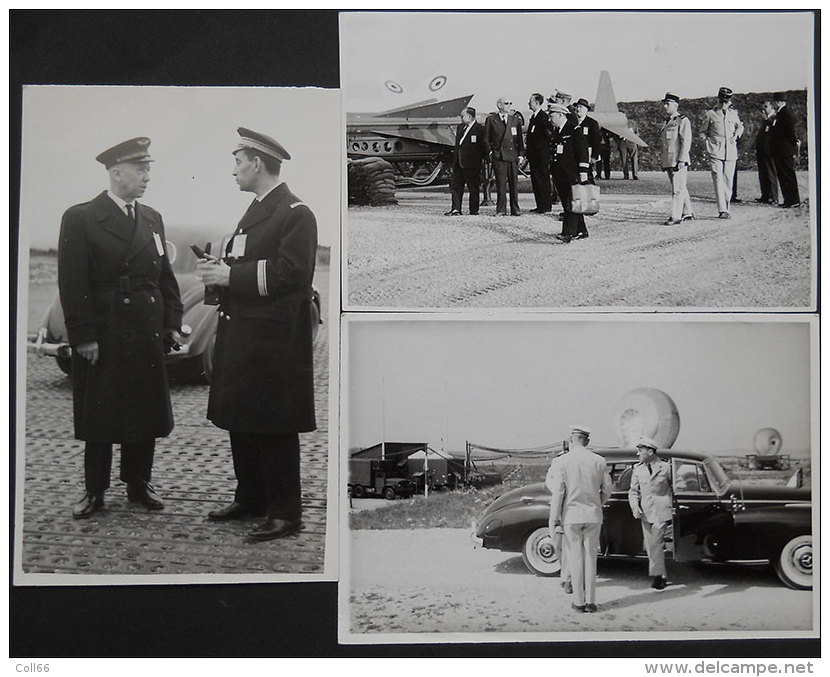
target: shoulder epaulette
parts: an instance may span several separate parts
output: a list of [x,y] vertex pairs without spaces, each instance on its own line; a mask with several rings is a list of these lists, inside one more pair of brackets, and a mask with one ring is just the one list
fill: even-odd
[[298,201],[296,202],[291,204],[289,208],[293,209],[299,206],[306,206],[304,202],[300,201]]

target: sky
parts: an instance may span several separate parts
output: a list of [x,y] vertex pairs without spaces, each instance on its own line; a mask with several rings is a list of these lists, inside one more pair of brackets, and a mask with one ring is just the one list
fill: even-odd
[[[715,96],[720,86],[729,86],[736,92],[757,92],[804,88],[812,84],[812,15],[806,14],[596,12],[592,13],[466,13],[358,13],[341,15],[341,84],[346,112],[368,112],[389,109],[434,97],[447,98],[475,94],[471,104],[483,111],[495,110],[495,100],[503,95],[512,99],[518,110],[525,110],[529,95],[536,91],[549,95],[557,89],[594,101],[601,69],[609,71],[618,101],[656,100],[671,90],[683,98]],[[435,93],[428,85],[437,76],[446,76],[446,84]],[[383,86],[390,79],[404,90],[396,95]]]
[[647,387],[661,389],[674,400],[680,415],[680,434],[672,448],[714,452],[752,450],[755,432],[764,427],[775,427],[783,436],[783,453],[810,448],[810,374],[810,326],[808,322],[705,321],[665,317],[632,321],[624,316],[587,318],[559,316],[540,320],[490,319],[483,321],[457,319],[407,320],[398,315],[396,321],[350,321],[344,334],[348,351],[345,414],[348,430],[343,439],[348,448],[371,446],[381,441],[426,442],[435,450],[463,451],[467,441],[499,448],[534,448],[566,440],[570,424],[592,427],[594,445],[620,445],[614,412],[621,399],[633,389]]
[[153,158],[150,184],[142,201],[160,211],[167,227],[204,227],[207,232],[232,232],[254,195],[240,191],[232,175],[234,164],[232,153],[238,142],[237,127],[246,127],[276,138],[293,157],[283,164],[281,178],[316,214],[320,244],[333,245],[339,234],[341,144],[339,91],[314,88],[126,87],[28,86],[24,88],[21,190],[21,235],[34,247],[56,247],[62,214],[69,206],[90,200],[109,186],[105,168],[94,159],[102,151],[132,137],[146,136],[151,139],[150,152]]

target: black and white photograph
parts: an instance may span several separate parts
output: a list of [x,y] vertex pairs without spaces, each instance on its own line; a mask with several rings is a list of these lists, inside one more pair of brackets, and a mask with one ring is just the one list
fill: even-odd
[[[817,637],[819,606],[813,572],[813,539],[818,525],[818,323],[809,317],[760,315],[614,316],[559,314],[473,319],[436,313],[413,320],[410,314],[356,314],[345,319],[341,435],[341,493],[347,496],[341,515],[340,641],[347,644],[709,639]],[[575,537],[571,530],[588,525],[591,532]]]
[[815,19],[812,12],[442,12],[346,13],[340,16],[341,82],[346,139],[347,191],[343,230],[343,301],[345,309],[499,309],[510,308],[656,310],[815,310],[816,290]]
[[336,373],[338,290],[330,265],[339,234],[339,92],[316,88],[284,88],[29,86],[23,92],[19,285],[16,516],[14,581],[25,585],[63,585],[336,580],[336,501],[328,499],[337,470],[330,442],[330,373]]

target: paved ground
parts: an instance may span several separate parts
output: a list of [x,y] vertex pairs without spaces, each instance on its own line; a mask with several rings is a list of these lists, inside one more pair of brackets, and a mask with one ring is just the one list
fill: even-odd
[[[255,522],[251,520],[219,525],[206,521],[206,512],[232,500],[234,478],[227,435],[205,419],[208,386],[172,376],[171,391],[176,427],[171,435],[157,444],[153,483],[165,500],[165,510],[152,513],[126,500],[125,486],[117,480],[117,450],[113,465],[113,487],[107,492],[105,509],[86,520],[73,520],[70,507],[83,495],[83,444],[72,437],[71,383],[51,358],[28,357],[22,568],[26,573],[105,574],[174,574],[275,573],[284,574],[323,573],[326,523],[328,450],[328,323],[319,331],[314,350],[318,431],[302,435],[303,530],[296,536],[265,543],[247,542],[245,535]],[[328,273],[314,281],[323,298],[323,318],[327,317]]]

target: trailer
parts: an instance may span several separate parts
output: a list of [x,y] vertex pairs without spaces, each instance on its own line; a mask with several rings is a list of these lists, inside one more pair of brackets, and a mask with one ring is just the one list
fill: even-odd
[[398,497],[411,497],[415,492],[416,488],[414,483],[406,476],[407,468],[394,459],[358,458],[349,459],[349,476],[347,488],[351,496],[355,498],[363,498],[369,496],[382,496],[390,501]]

